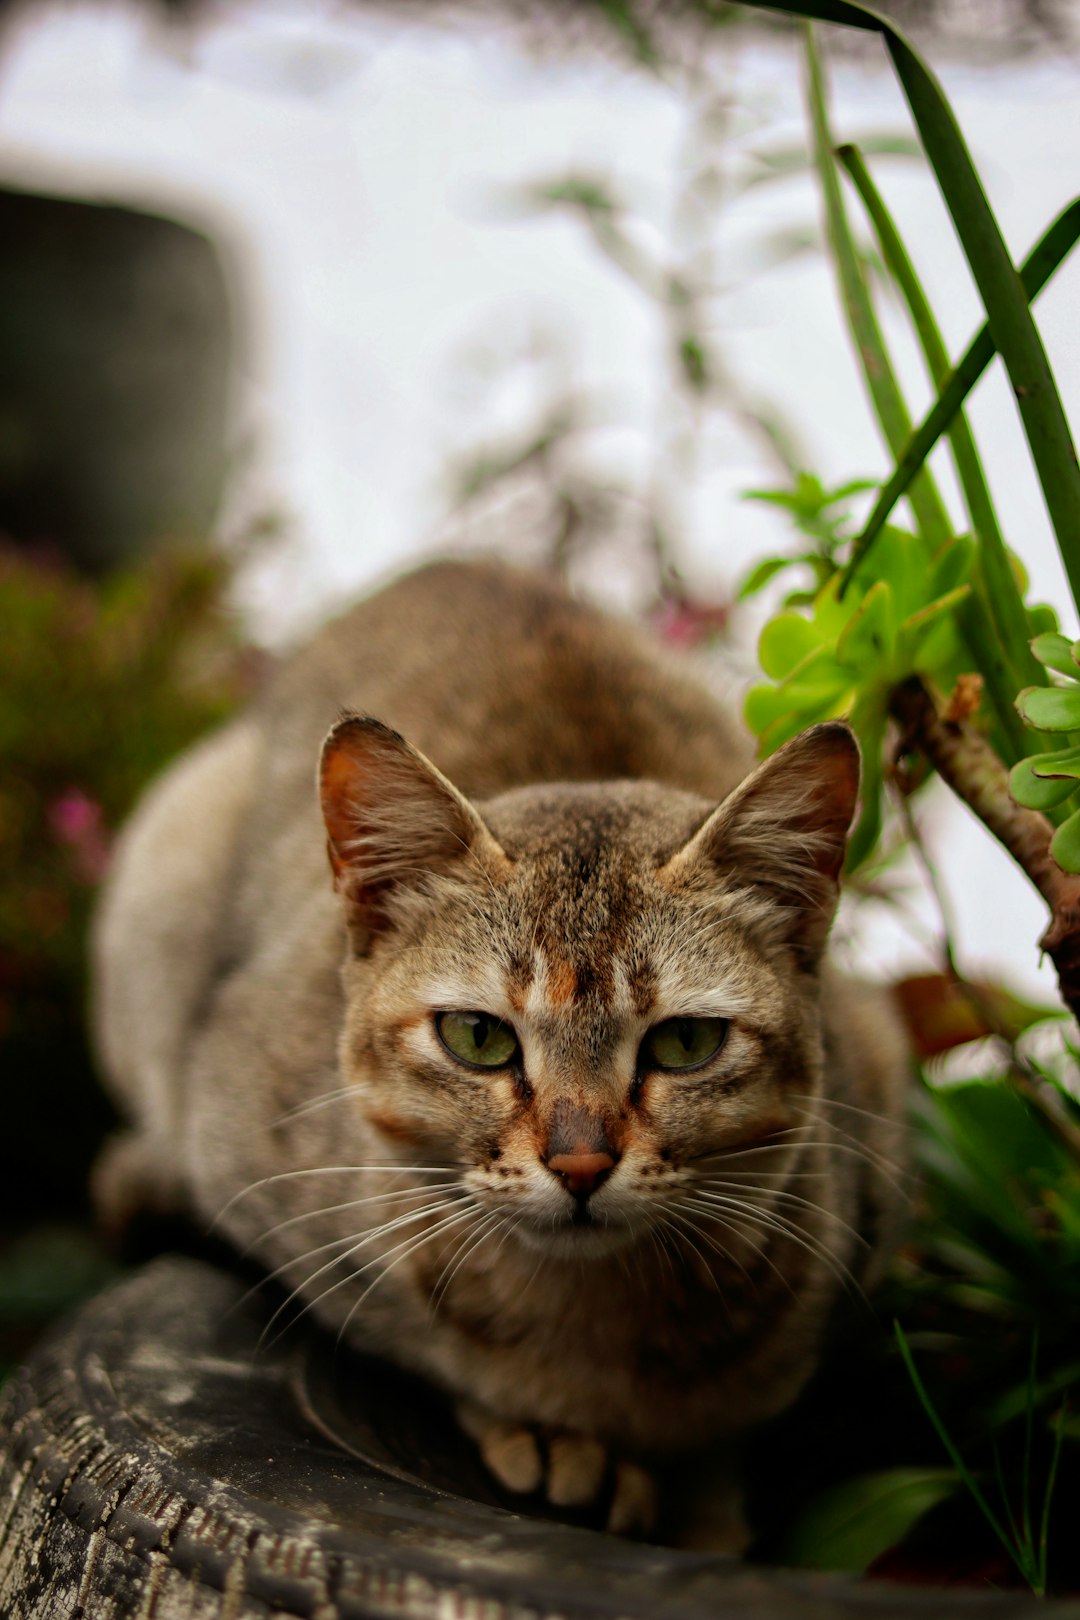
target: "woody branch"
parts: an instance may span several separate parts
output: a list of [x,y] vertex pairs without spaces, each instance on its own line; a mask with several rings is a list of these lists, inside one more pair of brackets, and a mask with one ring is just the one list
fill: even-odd
[[1063,1002],[1080,1022],[1080,877],[1063,872],[1048,849],[1054,828],[1043,814],[1017,805],[1010,795],[1007,769],[985,737],[968,720],[941,715],[921,678],[913,676],[892,691],[890,710],[902,729],[906,743],[922,752],[956,794],[971,808],[1014,859],[1047,902],[1051,919],[1038,944],[1054,961]]

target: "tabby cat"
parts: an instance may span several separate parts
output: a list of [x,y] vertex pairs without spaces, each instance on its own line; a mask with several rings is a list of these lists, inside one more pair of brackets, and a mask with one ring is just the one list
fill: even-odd
[[[122,837],[96,931],[96,1021],[105,1071],[133,1129],[113,1144],[97,1173],[98,1200],[114,1220],[141,1204],[187,1209],[257,1257],[303,1309],[351,1343],[414,1369],[445,1390],[502,1486],[571,1507],[601,1499],[610,1529],[648,1534],[656,1514],[654,1475],[685,1453],[726,1454],[729,1442],[790,1404],[815,1367],[831,1310],[844,1288],[864,1287],[881,1264],[898,1199],[884,1164],[897,1161],[907,1070],[902,1036],[884,994],[840,978],[822,961],[859,780],[858,748],[843,723],[815,725],[754,770],[739,728],[698,682],[636,629],[577,603],[548,580],[493,563],[440,563],[404,578],[347,613],[282,666],[253,710],[181,760],[150,794]],[[746,1539],[733,1492],[722,1490],[704,1537],[735,1550]]]

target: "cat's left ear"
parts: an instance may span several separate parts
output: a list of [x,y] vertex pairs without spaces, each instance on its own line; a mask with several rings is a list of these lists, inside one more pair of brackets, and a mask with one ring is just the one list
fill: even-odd
[[366,950],[376,936],[390,927],[395,894],[422,891],[429,877],[479,862],[490,874],[509,862],[474,807],[437,768],[395,731],[373,717],[350,714],[335,724],[322,747],[318,784],[335,887],[344,899],[351,936],[358,950]]
[[860,760],[858,746],[848,725],[829,721],[802,732],[756,768],[709,817],[687,844],[669,861],[662,874],[675,881],[725,880],[764,891],[778,908],[777,922],[785,939],[807,963],[814,963],[823,949],[838,901],[838,883],[859,790]]

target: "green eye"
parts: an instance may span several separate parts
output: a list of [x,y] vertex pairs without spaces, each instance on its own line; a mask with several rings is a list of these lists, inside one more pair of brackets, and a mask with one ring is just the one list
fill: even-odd
[[727,1037],[729,1021],[721,1018],[680,1017],[667,1020],[657,1025],[647,1033],[641,1048],[642,1067],[666,1070],[679,1070],[693,1068],[703,1064],[721,1050]]
[[468,1011],[464,1012],[443,1012],[436,1015],[435,1025],[440,1040],[448,1052],[459,1061],[474,1067],[499,1068],[509,1065],[518,1054],[518,1042],[512,1027],[483,1012]]

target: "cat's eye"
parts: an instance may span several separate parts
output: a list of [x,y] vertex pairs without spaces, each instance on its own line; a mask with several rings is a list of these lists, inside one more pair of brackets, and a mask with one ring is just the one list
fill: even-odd
[[640,1064],[643,1069],[680,1070],[698,1067],[717,1054],[726,1042],[730,1021],[722,1018],[696,1017],[675,1017],[654,1026],[646,1035],[641,1047]]
[[450,1011],[438,1013],[435,1020],[436,1031],[442,1044],[455,1059],[471,1066],[483,1068],[499,1068],[508,1066],[518,1055],[518,1041],[513,1028],[490,1014],[477,1011]]

